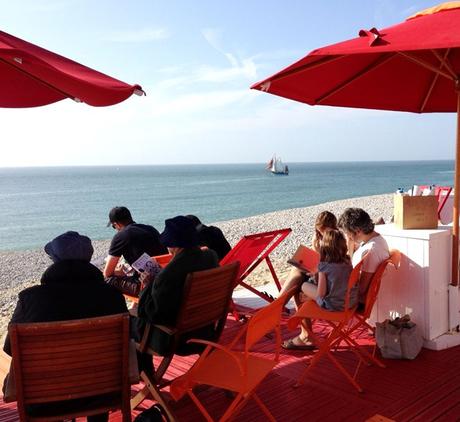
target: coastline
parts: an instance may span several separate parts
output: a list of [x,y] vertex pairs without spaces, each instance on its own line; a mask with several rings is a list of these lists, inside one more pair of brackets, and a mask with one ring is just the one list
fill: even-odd
[[[279,278],[284,279],[290,267],[286,262],[294,252],[300,243],[309,245],[312,239],[316,215],[323,210],[328,210],[339,216],[348,207],[359,207],[365,209],[374,220],[382,217],[385,222],[389,222],[393,214],[393,194],[384,194],[339,200],[301,208],[296,208],[262,214],[255,216],[227,221],[212,223],[222,229],[230,244],[234,246],[242,236],[253,233],[261,232],[290,227],[293,231],[270,255],[272,261]],[[0,270],[0,335],[4,335],[7,325],[15,306],[18,292],[39,282],[41,275],[51,262],[43,249],[25,251],[0,251],[0,260],[2,264]],[[262,263],[248,278],[248,282],[255,285],[262,285],[270,282],[272,278],[266,265]],[[93,241],[94,252],[93,261],[96,265],[101,265],[108,251],[110,239]]]

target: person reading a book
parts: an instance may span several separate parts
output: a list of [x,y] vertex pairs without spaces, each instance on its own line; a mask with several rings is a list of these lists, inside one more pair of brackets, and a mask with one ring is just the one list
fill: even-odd
[[340,217],[338,224],[340,228],[344,233],[347,239],[348,251],[349,255],[352,259],[353,266],[363,260],[360,276],[359,285],[359,300],[360,304],[364,304],[366,295],[370,282],[380,263],[387,259],[390,255],[387,243],[383,237],[374,230],[374,224],[367,212],[359,208],[347,208]]
[[[307,300],[315,300],[319,306],[330,311],[343,311],[345,304],[345,298],[347,290],[349,277],[352,270],[351,260],[348,255],[347,244],[345,237],[339,230],[328,230],[323,235],[319,245],[319,251],[320,259],[317,276],[318,283],[317,285],[307,282],[302,283],[301,288],[301,292],[294,296],[297,308]],[[301,326],[301,333],[297,336],[283,343],[283,347],[287,349],[311,349],[315,347],[308,339],[308,334],[305,328]],[[351,291],[350,300],[350,307],[357,305],[358,291],[357,286]]]
[[[281,295],[296,287],[298,292],[302,283],[308,281],[316,283],[316,278],[312,276],[311,271],[303,266],[297,260],[287,261],[295,266],[290,271],[287,279],[284,283],[280,292]],[[337,220],[334,214],[328,211],[319,212],[315,222],[315,230],[312,242],[312,249],[318,253],[320,249],[320,243],[324,234],[328,231],[337,229]],[[316,269],[312,272],[316,274]]]
[[109,221],[107,225],[113,227],[117,232],[111,242],[103,273],[107,283],[117,288],[123,293],[133,296],[138,296],[140,289],[139,275],[135,270],[129,271],[125,271],[125,265],[120,265],[122,261],[121,256],[126,261],[128,269],[144,252],[150,256],[166,254],[168,249],[161,243],[159,232],[152,226],[134,222],[129,209],[123,206],[118,206],[111,209],[109,213]]
[[[136,337],[141,338],[147,322],[164,325],[175,325],[182,303],[184,285],[188,274],[193,272],[206,270],[218,267],[218,256],[212,249],[201,249],[198,234],[192,221],[184,216],[177,216],[165,221],[165,228],[161,235],[162,244],[166,246],[173,257],[167,266],[163,268],[153,280],[146,274],[141,275],[142,289],[140,293],[137,316],[135,323]],[[169,350],[171,337],[160,330],[152,328],[149,345],[158,355],[164,355]],[[215,326],[192,331],[187,338],[182,339],[178,347],[178,353],[184,353],[196,346],[185,344],[189,338],[198,338],[210,340],[215,340]],[[141,367],[146,372],[153,371],[152,356],[145,354],[139,356]]]

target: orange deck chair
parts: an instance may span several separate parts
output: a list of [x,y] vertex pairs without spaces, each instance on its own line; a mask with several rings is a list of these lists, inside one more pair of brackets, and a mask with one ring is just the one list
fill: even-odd
[[[355,380],[332,353],[332,349],[338,344],[336,343],[346,336],[346,328],[352,319],[357,307],[349,308],[350,296],[351,289],[358,283],[362,264],[361,260],[353,269],[350,275],[345,300],[345,311],[329,311],[319,306],[315,301],[311,300],[305,301],[298,310],[288,321],[288,328],[293,329],[302,324],[308,332],[309,338],[319,349],[299,378],[295,386],[301,385],[308,374],[323,356],[327,356],[332,362],[347,379],[359,392],[363,391]],[[321,339],[314,333],[309,325],[304,320],[307,318],[311,320],[321,320],[330,325],[332,329],[325,339]],[[357,354],[359,359],[363,359],[354,348],[351,349]]]
[[[280,324],[281,314],[287,296],[283,295],[255,313],[227,347],[219,344],[193,339],[189,341],[208,345],[204,352],[187,373],[173,381],[170,391],[173,398],[177,400],[188,394],[208,422],[214,420],[193,391],[194,386],[206,385],[228,390],[236,394],[235,398],[218,421],[226,421],[235,416],[252,396],[269,421],[276,421],[268,409],[255,393],[255,389],[278,363],[281,341]],[[273,330],[276,336],[274,355],[270,358],[266,356],[262,357],[251,353],[252,346]],[[242,351],[237,345],[244,338],[244,346]]]
[[[229,252],[221,261],[220,264],[223,265],[238,261],[240,264],[240,269],[237,278],[237,283],[268,302],[272,302],[273,298],[266,293],[258,290],[248,284],[244,281],[249,275],[262,261],[266,262],[278,290],[281,290],[281,286],[271,261],[268,255],[293,231],[289,228],[267,232],[254,234],[244,236]],[[236,319],[239,319],[239,315],[236,313],[234,303],[233,305],[233,313]]]
[[[376,329],[367,323],[377,298],[381,283],[382,278],[388,264],[392,264],[397,269],[399,266],[401,259],[401,253],[395,249],[390,250],[390,257],[381,263],[374,274],[372,278],[367,292],[364,310],[357,310],[354,315],[354,320],[347,328],[343,334],[343,338],[350,346],[355,347],[358,352],[361,353],[368,362],[373,363],[381,367],[385,367],[385,365],[378,359],[375,356],[376,345],[374,345],[374,351],[372,355],[368,353],[365,349],[361,348],[354,339],[352,335],[356,335],[363,330],[371,330],[374,334]],[[359,365],[354,375],[356,377]]]
[[[188,275],[184,286],[183,297],[181,306],[176,323],[172,326],[159,325],[148,323],[144,331],[142,339],[136,346],[139,351],[154,356],[160,356],[149,346],[151,331],[155,329],[161,331],[171,339],[169,350],[161,358],[160,362],[157,362],[153,378],[144,372],[140,374],[144,383],[144,387],[131,399],[131,408],[133,409],[149,396],[153,396],[154,399],[164,406],[170,419],[174,420],[174,414],[167,406],[160,391],[172,382],[165,378],[166,372],[176,354],[182,336],[201,328],[209,326],[213,324],[215,328],[215,334],[214,339],[218,339],[223,331],[226,321],[233,288],[238,270],[238,262],[208,270],[198,271]],[[181,355],[188,355],[197,353],[192,351],[188,352],[183,351]]]

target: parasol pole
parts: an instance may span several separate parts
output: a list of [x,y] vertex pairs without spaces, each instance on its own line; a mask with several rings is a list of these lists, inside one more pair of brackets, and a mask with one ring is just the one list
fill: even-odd
[[457,124],[456,143],[455,166],[454,195],[453,217],[452,262],[452,280],[451,285],[458,286],[458,266],[459,244],[459,210],[460,188],[460,91],[459,80],[456,81],[457,105]]

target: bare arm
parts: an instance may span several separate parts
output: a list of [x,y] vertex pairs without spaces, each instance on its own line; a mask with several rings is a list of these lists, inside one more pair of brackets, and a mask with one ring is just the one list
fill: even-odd
[[116,267],[120,258],[118,257],[113,256],[109,255],[106,261],[105,267],[103,271],[103,274],[105,278],[115,275],[119,275],[117,274],[116,273]]
[[318,275],[318,279],[317,296],[322,298],[326,295],[327,291],[327,278],[325,273],[321,272],[319,272]]

